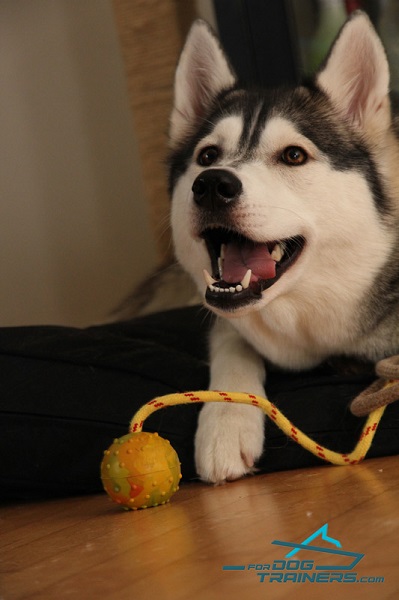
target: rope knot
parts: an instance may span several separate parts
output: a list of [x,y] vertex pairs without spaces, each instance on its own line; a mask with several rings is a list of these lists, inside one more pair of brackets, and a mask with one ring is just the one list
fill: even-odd
[[378,361],[375,368],[376,374],[380,377],[362,392],[351,402],[350,407],[352,414],[358,417],[362,417],[367,415],[377,409],[392,403],[399,399],[399,355],[395,355]]

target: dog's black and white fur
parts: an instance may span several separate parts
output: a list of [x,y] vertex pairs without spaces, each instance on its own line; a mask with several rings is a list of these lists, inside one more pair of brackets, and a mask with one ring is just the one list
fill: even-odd
[[[244,89],[237,80],[214,34],[201,20],[193,25],[182,53],[175,77],[175,99],[170,128],[170,184],[172,196],[172,226],[177,258],[194,279],[209,308],[219,316],[210,341],[211,388],[264,394],[265,374],[264,359],[288,369],[307,369],[334,355],[350,355],[374,361],[399,351],[399,170],[398,121],[394,118],[389,89],[389,71],[384,49],[366,14],[356,13],[344,25],[327,58],[311,84],[283,90]],[[196,436],[196,462],[200,478],[218,483],[250,473],[262,452],[264,435],[264,414],[256,407],[215,403],[203,406]]]

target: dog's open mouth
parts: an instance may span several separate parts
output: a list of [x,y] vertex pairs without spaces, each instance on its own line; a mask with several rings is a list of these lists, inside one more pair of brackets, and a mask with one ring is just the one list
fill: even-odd
[[204,269],[204,275],[207,286],[205,298],[208,304],[223,310],[231,311],[259,300],[263,291],[272,286],[294,263],[301,253],[305,245],[305,239],[300,235],[286,239],[261,243],[252,240],[234,231],[222,228],[209,228],[202,232],[201,236],[205,241],[211,261],[212,269],[212,276]]

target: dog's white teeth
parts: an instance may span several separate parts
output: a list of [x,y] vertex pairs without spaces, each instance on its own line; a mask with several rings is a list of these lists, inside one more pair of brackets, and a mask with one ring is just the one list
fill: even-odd
[[223,275],[223,268],[225,253],[225,244],[221,244],[220,252],[220,256],[218,258],[218,266],[220,278],[222,279]]
[[250,281],[251,279],[252,273],[251,269],[248,269],[244,277],[240,282],[243,289],[247,289],[249,286]]
[[[249,269],[240,284],[233,286],[226,287],[220,286],[219,282],[212,277],[206,269],[203,269],[203,273],[204,279],[208,288],[211,292],[224,293],[233,293],[240,292],[244,289],[248,288],[252,273]],[[218,283],[219,285],[214,285]]]
[[223,274],[223,259],[224,258],[220,257],[218,259],[218,265],[219,275],[222,280]]
[[208,287],[212,287],[215,282],[216,284],[216,280],[212,278],[212,277],[205,268],[203,271],[203,275],[206,283]]
[[276,243],[271,254],[271,258],[277,262],[280,262],[284,254],[284,251],[280,243]]
[[209,288],[211,291],[223,293],[234,293],[242,291],[243,287],[239,284],[236,286],[226,287],[210,286]]

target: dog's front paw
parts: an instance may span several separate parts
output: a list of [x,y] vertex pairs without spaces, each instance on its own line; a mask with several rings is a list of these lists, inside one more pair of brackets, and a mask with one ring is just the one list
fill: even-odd
[[201,479],[205,481],[219,484],[229,480],[237,479],[254,471],[255,463],[262,454],[264,437],[264,413],[258,408],[246,405],[210,403],[205,405],[200,413],[195,442],[195,455],[197,472]]

